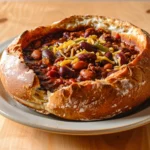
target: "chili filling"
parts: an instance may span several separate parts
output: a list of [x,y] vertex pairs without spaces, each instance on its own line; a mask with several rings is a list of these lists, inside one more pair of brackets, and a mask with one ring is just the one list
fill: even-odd
[[119,34],[115,34],[115,36],[112,36],[112,32],[101,29],[96,30],[93,28],[87,28],[74,32],[66,31],[62,31],[55,33],[47,35],[30,43],[24,50],[23,48],[23,54],[26,65],[31,69],[33,69],[40,81],[40,88],[44,90],[48,90],[52,92],[62,87],[62,86],[66,86],[71,84],[77,82],[88,80],[102,79],[119,70],[120,66],[126,65],[130,62],[137,56],[139,52],[134,45],[129,45],[122,41]]

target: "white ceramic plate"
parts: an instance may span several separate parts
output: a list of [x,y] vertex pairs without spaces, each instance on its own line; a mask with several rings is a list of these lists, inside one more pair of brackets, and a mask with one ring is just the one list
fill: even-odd
[[[69,121],[61,119],[58,118],[51,115],[47,116],[38,113],[33,110],[28,108],[13,100],[5,91],[0,81],[0,113],[6,117],[10,119],[20,123],[26,125],[36,128],[42,129],[51,132],[59,133],[63,134],[80,135],[88,135],[105,134],[123,131],[131,129],[150,123],[150,107],[148,107],[142,110],[131,115],[129,115],[125,117],[108,120],[100,121],[83,122],[75,121]],[[11,39],[0,45],[0,51],[1,53],[6,46],[13,40]]]

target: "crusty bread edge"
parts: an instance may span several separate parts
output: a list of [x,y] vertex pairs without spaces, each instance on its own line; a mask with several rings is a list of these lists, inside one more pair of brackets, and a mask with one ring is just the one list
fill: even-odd
[[[149,76],[150,72],[150,64],[148,60],[150,59],[150,40],[149,36],[144,31],[133,25],[127,22],[122,21],[115,19],[105,17],[97,16],[72,16],[70,17],[46,27],[39,27],[33,30],[26,31],[12,42],[3,54],[0,64],[0,76],[3,84],[6,90],[16,99],[20,102],[27,106],[31,107],[30,102],[35,89],[39,86],[39,82],[36,76],[32,70],[25,66],[24,61],[22,55],[22,49],[31,41],[41,37],[49,33],[55,32],[58,30],[74,30],[82,26],[90,26],[91,24],[96,28],[102,27],[107,28],[112,28],[116,32],[120,32],[124,40],[128,40],[132,41],[136,43],[140,49],[140,53],[136,59],[132,62],[123,68],[119,71],[113,74],[104,80],[91,81],[87,81],[70,85],[59,90],[53,93],[48,92],[49,103],[44,103],[42,107],[36,107],[32,102],[32,108],[39,109],[39,110],[43,109],[60,117],[72,120],[88,120],[110,118],[118,114],[129,110],[145,101],[150,95],[149,91],[150,87],[150,80]],[[24,81],[13,78],[11,74],[9,76],[9,71],[11,67],[11,72],[15,71],[17,66],[20,73],[21,70],[20,76],[26,74],[30,72],[30,80]],[[15,58],[14,64],[12,64],[12,61],[7,61]],[[14,84],[15,88],[12,88]],[[26,77],[24,75],[24,80]]]

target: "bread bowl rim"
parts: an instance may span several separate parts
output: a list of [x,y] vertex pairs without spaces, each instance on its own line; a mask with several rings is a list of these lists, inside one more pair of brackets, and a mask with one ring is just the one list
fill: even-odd
[[[48,29],[52,32],[58,29],[63,28],[63,23],[66,28],[65,24],[68,20],[70,22],[75,19],[77,19],[76,18],[80,20],[81,19],[89,19],[89,21],[93,16],[86,16],[72,16],[61,21],[56,23],[54,23],[50,26],[44,27],[38,27],[30,31],[26,31],[22,34],[14,41],[12,42],[6,51],[8,54],[8,52],[10,53],[16,51],[18,52],[19,50],[21,53],[22,45],[23,47],[22,42],[24,45],[25,41],[24,40],[30,39],[32,36],[33,34],[35,37],[34,32],[37,32],[41,30],[45,30],[46,34]],[[147,49],[147,45],[149,49],[149,47],[148,40],[147,42],[148,37],[145,33],[145,31],[143,32],[142,30],[135,26],[127,22],[124,22],[117,19],[113,19],[101,16],[94,16],[95,17],[95,18],[104,19],[107,23],[107,19],[111,22],[116,22],[120,23],[129,28],[133,27],[133,32],[135,29],[138,33],[138,34],[142,35],[144,39],[143,40],[143,44],[142,42],[143,49]],[[28,88],[30,94],[26,97],[22,99],[22,98],[22,96],[20,96],[21,98],[20,98],[16,96],[10,92],[13,96],[14,95],[17,100],[21,99],[22,102],[20,102],[26,104],[24,105],[28,105],[26,102],[26,100],[22,100],[25,99],[29,100],[31,97],[31,91],[33,91],[33,84],[32,82],[32,86]],[[114,75],[116,75],[116,77],[120,77],[120,75],[124,74],[125,71],[126,73],[127,67],[123,68],[119,71],[113,74]],[[112,76],[111,76],[103,80],[102,82],[102,79],[101,82],[110,83],[107,81],[111,81]],[[93,83],[98,82],[96,81],[85,81],[78,84],[80,85],[85,84],[90,82]],[[134,61],[128,64],[128,66],[133,65],[137,63],[136,61],[137,59],[134,60]],[[37,80],[36,79],[35,87],[39,86],[39,84]],[[59,90],[70,88],[72,85],[65,87]],[[6,77],[3,76],[2,70],[1,72],[1,77],[2,79]],[[53,113],[53,111],[52,111],[47,108],[46,109],[51,113]],[[5,85],[5,83],[3,83],[5,87],[9,85]],[[40,34],[41,37],[41,33],[35,33],[38,34],[36,35]],[[71,25],[71,29],[72,31],[72,27]],[[8,92],[10,91],[6,89]],[[141,54],[142,56],[142,51]],[[28,103],[30,103],[29,101]],[[43,35],[43,32],[42,33]],[[138,44],[138,41],[137,42]]]

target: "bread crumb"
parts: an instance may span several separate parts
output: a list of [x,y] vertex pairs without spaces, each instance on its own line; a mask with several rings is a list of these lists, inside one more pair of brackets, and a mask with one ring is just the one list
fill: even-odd
[[112,107],[112,108],[117,107],[117,104],[113,104]]
[[77,108],[77,105],[74,105],[73,108]]
[[82,108],[81,107],[79,111],[80,113],[86,111]]
[[[131,83],[130,82],[128,79],[122,79],[124,80],[120,80],[122,87],[121,88],[117,88],[118,92],[117,94],[122,96],[122,97],[128,94],[131,89],[133,88],[133,84]],[[130,95],[129,96],[130,98]]]

